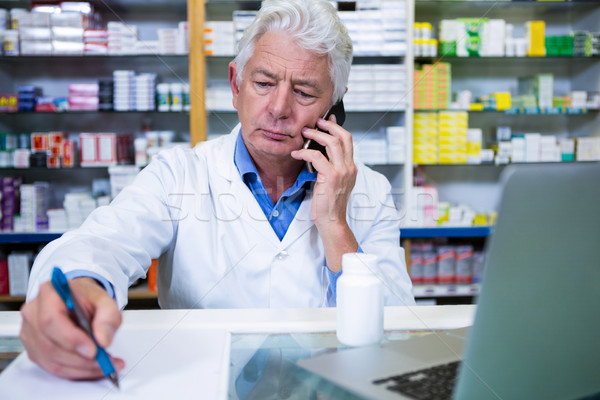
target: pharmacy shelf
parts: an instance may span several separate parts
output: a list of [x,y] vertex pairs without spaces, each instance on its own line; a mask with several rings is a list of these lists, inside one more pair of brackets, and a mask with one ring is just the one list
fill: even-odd
[[[397,113],[405,113],[407,109],[401,109],[379,110],[362,110],[350,109],[346,108],[345,111],[348,115],[349,113],[364,114],[375,114],[380,113],[384,114]],[[235,114],[238,112],[235,110],[207,110],[207,114]],[[427,110],[430,111],[432,110]]]
[[443,284],[421,285],[413,285],[413,294],[415,298],[438,297],[477,296],[480,291],[480,284],[476,283],[472,284]]
[[573,7],[593,3],[593,1],[585,0],[566,1],[562,0],[539,1],[535,0],[415,0],[415,6],[429,6],[438,7],[457,5],[468,5],[474,7],[486,7],[489,9],[498,7],[500,9],[512,6],[520,7],[527,6],[546,8],[551,7]]
[[466,164],[413,164],[414,167],[442,167],[446,168],[449,167],[476,167],[480,168],[485,167],[501,168],[512,165],[554,165],[561,164],[584,163],[596,163],[599,161],[562,161],[558,162],[548,161],[540,161],[538,162],[516,162],[496,164],[497,163]]
[[[143,286],[138,288],[137,287],[129,289],[128,294],[128,300],[136,300],[157,299],[158,297],[157,292],[151,291],[148,290],[147,286]],[[0,295],[0,303],[23,303],[27,297],[24,296]]]
[[22,8],[29,9],[31,5],[31,1],[29,0],[0,0],[0,8],[8,9],[17,8]]
[[123,60],[150,58],[156,58],[170,60],[187,59],[189,54],[138,54],[116,55],[99,55],[95,54],[93,55],[18,55],[14,56],[4,55],[0,55],[0,60],[3,62],[27,62],[34,61],[38,62],[43,59],[54,60],[61,60],[94,61],[110,59]]
[[414,112],[417,113],[449,112],[467,112],[471,114],[477,114],[490,113],[510,115],[583,115],[587,114],[598,113],[599,109],[577,108],[551,108],[529,107],[524,108],[513,108],[501,111],[497,110],[481,110],[481,111],[461,109],[415,109]]
[[516,61],[514,62],[525,61],[541,61],[548,60],[557,61],[564,60],[585,61],[587,60],[595,62],[599,60],[600,56],[554,56],[532,57],[528,56],[524,57],[518,57],[496,56],[490,57],[486,56],[474,57],[444,56],[438,56],[434,57],[415,57],[415,62],[421,63],[425,62],[429,63],[434,62],[446,62],[455,63],[463,61],[466,62],[487,62],[485,61],[495,62]]
[[8,244],[31,243],[46,243],[56,239],[63,235],[60,233],[37,232],[30,233],[0,233],[0,244]]
[[450,237],[463,237],[467,238],[480,237],[488,237],[493,231],[493,226],[474,226],[472,227],[437,227],[415,228],[401,228],[400,232],[401,236],[401,239],[414,238],[427,238]]
[[94,114],[143,114],[170,115],[168,116],[176,115],[189,116],[190,111],[159,111],[155,110],[151,111],[137,111],[133,110],[129,111],[99,110],[73,110],[71,111],[42,111],[20,112],[0,112],[0,115],[37,115],[41,114],[62,115],[71,115]]

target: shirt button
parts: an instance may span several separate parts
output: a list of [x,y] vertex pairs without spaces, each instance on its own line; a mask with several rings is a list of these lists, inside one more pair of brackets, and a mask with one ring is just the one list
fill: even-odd
[[276,208],[272,213],[273,218],[274,217],[278,217],[279,216],[279,212]]
[[282,260],[288,257],[289,253],[287,251],[283,250],[281,252],[276,255],[278,256],[276,256],[278,260]]

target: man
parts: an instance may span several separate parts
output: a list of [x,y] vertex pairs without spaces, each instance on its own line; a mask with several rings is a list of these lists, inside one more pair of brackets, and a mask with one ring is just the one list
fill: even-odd
[[[33,266],[27,304],[22,308],[23,322],[21,337],[31,359],[51,373],[74,380],[101,376],[90,339],[70,322],[63,304],[48,281],[52,266],[59,265],[68,275],[73,290],[92,319],[92,327],[99,344],[108,347],[121,320],[119,307],[125,307],[128,285],[144,276],[152,258],[159,258],[158,279],[160,305],[169,308],[316,307],[335,305],[335,280],[342,270],[341,259],[344,253],[362,251],[378,255],[381,264],[376,272],[387,288],[386,303],[412,305],[414,301],[399,242],[399,216],[390,197],[390,185],[384,177],[353,161],[352,135],[337,124],[334,117],[327,121],[320,118],[345,94],[352,57],[352,43],[334,8],[325,0],[266,1],[252,26],[246,31],[235,60],[229,65],[229,79],[240,123],[228,136],[186,150],[179,148],[160,153],[109,206],[96,209],[80,228],[45,246]],[[327,157],[319,152],[302,148],[307,138],[326,146]],[[318,172],[311,174],[305,167],[309,161]],[[114,359],[117,370],[123,369],[123,360]]]

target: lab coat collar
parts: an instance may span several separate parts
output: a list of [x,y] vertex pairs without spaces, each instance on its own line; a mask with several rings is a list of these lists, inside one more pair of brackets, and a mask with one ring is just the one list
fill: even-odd
[[228,187],[224,184],[222,193],[231,199],[223,203],[232,209],[243,210],[239,217],[251,223],[246,224],[268,241],[279,251],[284,250],[315,225],[311,217],[311,207],[312,191],[308,190],[302,203],[284,238],[280,241],[271,226],[260,206],[250,190],[243,181],[234,162],[234,154],[237,137],[240,133],[241,124],[238,124],[229,135],[223,138],[221,143],[213,154],[213,162],[209,161],[208,165],[217,165],[215,171],[230,183]]

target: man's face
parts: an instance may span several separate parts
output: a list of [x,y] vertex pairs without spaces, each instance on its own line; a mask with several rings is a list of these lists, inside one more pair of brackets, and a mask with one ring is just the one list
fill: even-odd
[[237,109],[242,128],[242,135],[249,152],[255,160],[259,159],[274,162],[291,158],[290,152],[301,148],[304,141],[300,131],[305,126],[314,127],[317,119],[325,114],[331,105],[333,86],[329,74],[327,55],[319,55],[298,47],[286,34],[279,32],[268,32],[259,39],[255,46],[254,52],[244,68],[242,81],[239,86],[235,83],[236,73],[236,64],[230,64],[229,77],[233,93],[233,105]]

